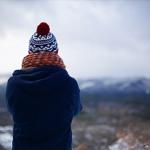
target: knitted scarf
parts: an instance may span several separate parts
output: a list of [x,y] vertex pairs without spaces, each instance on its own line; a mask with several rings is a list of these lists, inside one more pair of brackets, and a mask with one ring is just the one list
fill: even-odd
[[61,58],[57,53],[53,52],[41,52],[37,53],[30,53],[26,56],[23,58],[22,65],[22,69],[26,69],[29,68],[38,67],[46,65],[54,65],[62,68],[65,69],[65,66],[62,59]]

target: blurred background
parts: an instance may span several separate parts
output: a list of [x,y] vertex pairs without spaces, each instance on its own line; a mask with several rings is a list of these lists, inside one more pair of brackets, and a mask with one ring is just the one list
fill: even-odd
[[51,32],[55,35],[59,45],[59,54],[63,59],[71,76],[77,78],[81,91],[81,98],[84,108],[81,114],[75,118],[72,124],[73,134],[73,146],[83,144],[86,150],[150,150],[150,132],[149,128],[150,124],[150,71],[149,67],[150,53],[150,1],[146,0],[56,0],[55,1],[49,0],[21,0],[0,0],[0,64],[0,150],[10,150],[12,138],[12,120],[7,111],[5,100],[5,90],[7,81],[14,70],[21,68],[22,58],[28,54],[28,45],[30,37],[36,30],[37,25],[43,21],[50,24]]

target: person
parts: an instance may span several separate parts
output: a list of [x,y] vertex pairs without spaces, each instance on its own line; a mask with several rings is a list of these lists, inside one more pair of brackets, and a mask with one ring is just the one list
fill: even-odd
[[72,137],[71,124],[73,117],[77,115],[82,109],[82,105],[80,99],[80,90],[77,81],[72,77],[68,73],[62,59],[58,54],[58,45],[56,39],[54,35],[50,30],[49,24],[43,22],[38,25],[36,32],[32,36],[29,42],[29,48],[28,53],[23,59],[22,64],[22,68],[14,71],[12,75],[9,79],[7,83],[6,94],[6,100],[9,112],[11,113],[14,122],[13,127],[13,135],[12,150],[72,150]]

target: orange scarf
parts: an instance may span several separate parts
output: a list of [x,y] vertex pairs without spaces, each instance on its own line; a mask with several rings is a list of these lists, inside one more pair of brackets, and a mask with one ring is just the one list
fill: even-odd
[[65,66],[62,59],[61,58],[57,53],[53,52],[41,52],[37,53],[31,53],[24,57],[22,63],[22,69],[37,67],[38,67],[46,65],[54,65],[62,68],[65,69]]

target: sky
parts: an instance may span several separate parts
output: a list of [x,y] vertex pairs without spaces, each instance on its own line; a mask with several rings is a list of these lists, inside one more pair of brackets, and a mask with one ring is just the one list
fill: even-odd
[[28,46],[30,37],[36,30],[37,25],[41,22],[46,22],[50,25],[51,31],[55,36],[57,40],[59,48],[59,53],[67,67],[68,72],[74,77],[83,78],[119,77],[134,77],[146,77],[150,78],[150,69],[149,65],[150,59],[150,1],[146,0],[71,0],[70,1],[64,0],[21,0],[23,1],[15,0],[0,0],[0,19],[1,17],[0,26],[0,74],[11,73],[15,70],[21,68],[22,58],[28,54]]

